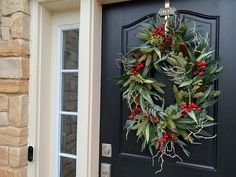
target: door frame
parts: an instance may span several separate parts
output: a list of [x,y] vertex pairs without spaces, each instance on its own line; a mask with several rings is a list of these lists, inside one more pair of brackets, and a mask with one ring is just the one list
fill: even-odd
[[[79,68],[79,95],[78,93],[79,107],[78,134],[78,151],[79,157],[77,165],[78,172],[77,177],[99,177],[99,158],[100,136],[100,105],[101,71],[101,60],[102,38],[102,5],[126,1],[131,1],[129,0],[80,0],[80,23]],[[42,37],[42,28],[45,23],[42,19],[47,13],[48,6],[56,3],[56,8],[64,5],[62,4],[69,0],[31,0],[31,46],[30,69],[30,77],[29,120],[29,145],[33,145],[35,150],[35,159],[33,163],[29,163],[28,176],[41,177],[39,176],[40,166],[39,157],[41,154],[39,153],[40,127],[40,123],[39,121],[41,116],[40,105],[43,104],[41,100],[40,89],[42,85],[42,74],[40,71],[41,67],[40,63],[43,58],[43,51],[41,48],[43,42]],[[168,0],[165,0],[165,4],[168,5]]]

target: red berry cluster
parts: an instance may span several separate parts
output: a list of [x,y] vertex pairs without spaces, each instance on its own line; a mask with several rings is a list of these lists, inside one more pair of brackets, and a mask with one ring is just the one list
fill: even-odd
[[195,103],[191,103],[187,105],[185,102],[182,106],[182,109],[185,114],[188,114],[186,113],[190,112],[194,109],[195,110],[200,111],[203,109],[200,107],[198,107]]
[[162,151],[164,150],[164,146],[163,148],[162,143],[166,143],[169,137],[169,135],[165,134],[164,133],[163,138],[159,138],[157,142],[159,146],[159,151],[163,152]]
[[198,67],[197,71],[195,71],[193,72],[193,76],[198,76],[196,75],[203,76],[203,69],[204,71],[207,67],[206,66],[206,62],[204,61],[199,60],[196,62],[196,66]]
[[177,142],[177,138],[176,134],[172,132],[172,134],[171,132],[168,136],[168,134],[164,134],[163,137],[158,139],[157,144],[158,142],[159,151],[161,151],[161,153],[164,149],[163,144],[164,142],[166,144],[168,139],[173,141],[175,144]]
[[141,109],[142,108],[138,107],[130,112],[132,112],[132,114],[128,116],[129,121],[130,120],[134,118],[134,117],[140,113]]
[[160,26],[155,26],[157,27],[153,30],[152,35],[155,36],[160,35],[158,36],[163,36],[164,34],[163,30],[164,32],[164,26],[162,25]]
[[[157,35],[163,38],[165,38],[164,27],[163,25],[159,26],[155,26],[157,27],[153,30],[152,34],[153,36],[157,36]],[[166,36],[166,40],[170,42],[172,41],[172,40],[171,36],[167,35]]]
[[135,74],[139,71],[144,67],[144,64],[139,62],[138,61],[135,68],[131,68],[130,71],[130,73]]

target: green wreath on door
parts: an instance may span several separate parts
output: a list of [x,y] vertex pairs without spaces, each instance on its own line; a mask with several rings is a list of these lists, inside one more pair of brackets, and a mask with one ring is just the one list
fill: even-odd
[[[121,61],[123,68],[123,73],[118,82],[121,86],[122,96],[127,103],[130,112],[125,127],[127,131],[127,138],[130,131],[135,131],[138,141],[142,141],[142,151],[148,147],[153,159],[158,158],[160,163],[160,168],[156,173],[161,172],[163,168],[164,156],[174,158],[183,159],[175,152],[178,145],[186,155],[191,156],[187,149],[188,143],[197,143],[199,139],[210,139],[216,137],[204,129],[216,125],[214,118],[209,115],[208,108],[212,106],[217,102],[217,98],[220,94],[220,90],[216,90],[215,81],[222,75],[223,67],[219,65],[221,58],[212,58],[213,51],[209,45],[208,34],[201,35],[194,26],[190,28],[188,24],[180,20],[175,15],[161,20],[158,24],[155,20],[149,17],[141,26],[141,32],[136,36],[144,42],[141,45],[134,47],[124,56],[122,56]],[[175,103],[171,105],[165,105],[165,84],[155,79],[154,75],[165,75],[172,82],[175,99]]]

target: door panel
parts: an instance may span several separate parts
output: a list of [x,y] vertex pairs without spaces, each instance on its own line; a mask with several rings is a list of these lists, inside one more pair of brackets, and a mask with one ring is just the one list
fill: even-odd
[[[230,0],[226,1],[220,0],[202,0],[198,1],[180,0],[172,0],[170,4],[178,9],[178,15],[192,27],[196,24],[198,31],[202,34],[209,33],[211,48],[215,51],[213,58],[220,56],[224,59],[224,65],[226,69],[224,75],[219,81],[215,82],[215,87],[220,89],[223,93],[216,105],[209,111],[219,124],[218,126],[211,129],[212,132],[218,135],[216,139],[205,141],[201,141],[203,145],[192,145],[190,144],[188,148],[191,154],[191,159],[180,153],[185,162],[181,162],[170,159],[165,159],[165,166],[163,172],[157,176],[174,177],[206,177],[206,175],[213,177],[232,177],[236,176],[236,171],[233,166],[235,155],[233,150],[236,144],[230,136],[236,133],[232,125],[236,125],[236,120],[233,115],[234,111],[233,101],[236,97],[234,91],[236,84],[234,84],[232,75],[236,75],[233,65],[236,65],[236,60],[233,60],[236,53],[234,49],[234,41],[232,37],[236,37],[236,31],[232,28],[236,26],[229,18],[236,15],[232,6],[236,7],[236,2]],[[138,33],[140,24],[147,20],[147,15],[155,19],[157,11],[164,6],[163,1],[136,1],[104,6],[103,15],[103,34],[102,69],[102,97],[101,120],[101,143],[108,143],[112,144],[113,148],[112,158],[107,158],[101,157],[101,162],[112,163],[112,177],[155,177],[155,170],[158,165],[153,169],[151,158],[148,151],[140,152],[141,144],[137,144],[135,134],[130,133],[126,142],[126,133],[123,127],[126,121],[128,114],[127,106],[122,100],[119,87],[112,78],[122,74],[122,69],[118,67],[114,59],[119,58],[119,53],[126,53],[129,47],[142,43],[134,36]],[[167,84],[166,91],[167,104],[173,103],[173,99],[172,86],[166,77],[155,75],[156,78]]]

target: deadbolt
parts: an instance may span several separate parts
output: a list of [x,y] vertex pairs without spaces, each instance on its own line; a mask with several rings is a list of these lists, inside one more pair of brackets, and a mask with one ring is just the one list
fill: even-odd
[[103,163],[101,163],[101,177],[111,177],[111,164]]
[[112,145],[110,144],[102,143],[102,156],[105,157],[112,157]]

